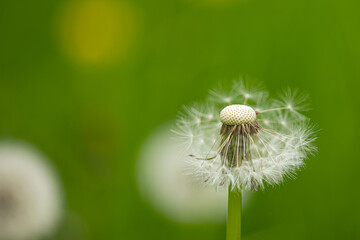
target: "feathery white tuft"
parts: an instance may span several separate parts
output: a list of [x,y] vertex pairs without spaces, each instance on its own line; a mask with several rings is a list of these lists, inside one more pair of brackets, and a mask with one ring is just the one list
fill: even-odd
[[[299,112],[306,104],[306,98],[296,92],[286,91],[280,100],[268,99],[268,93],[258,88],[254,90],[245,86],[243,82],[235,83],[229,94],[222,91],[211,91],[211,95],[205,105],[197,104],[192,107],[187,107],[178,119],[176,128],[173,130],[177,136],[178,141],[184,148],[187,154],[188,172],[201,182],[207,185],[215,186],[216,188],[229,186],[240,189],[253,190],[264,188],[266,184],[273,185],[281,183],[285,177],[293,177],[303,164],[305,159],[317,149],[312,145],[315,140],[313,126],[307,118]],[[256,132],[252,134],[244,134],[248,137],[247,154],[251,159],[232,166],[224,163],[224,144],[232,144],[221,142],[219,134],[223,124],[229,127],[233,125],[245,126],[243,124],[251,124],[256,122]],[[242,144],[235,143],[235,148]],[[228,139],[222,138],[229,142]]]

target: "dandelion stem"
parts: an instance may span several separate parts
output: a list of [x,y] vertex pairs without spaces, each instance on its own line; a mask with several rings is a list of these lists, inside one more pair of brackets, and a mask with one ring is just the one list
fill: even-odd
[[229,187],[228,194],[228,203],[227,224],[227,232],[226,239],[229,240],[241,240],[241,215],[242,201],[242,197],[241,190],[232,190],[230,185]]

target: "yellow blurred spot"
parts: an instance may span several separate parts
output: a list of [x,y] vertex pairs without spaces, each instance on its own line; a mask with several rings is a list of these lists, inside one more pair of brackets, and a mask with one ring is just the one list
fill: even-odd
[[58,20],[60,25],[60,42],[67,55],[73,60],[80,64],[93,65],[104,65],[119,60],[124,60],[128,56],[136,38],[136,13],[133,7],[124,1],[102,0],[77,0],[75,1],[68,1],[61,12]]

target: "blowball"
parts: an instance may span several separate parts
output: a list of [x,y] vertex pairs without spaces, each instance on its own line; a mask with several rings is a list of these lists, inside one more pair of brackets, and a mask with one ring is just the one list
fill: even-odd
[[60,186],[55,172],[48,164],[48,160],[42,154],[32,147],[26,144],[15,141],[3,141],[0,141],[0,239],[15,240],[49,239],[55,231],[62,217],[62,198]]
[[299,112],[306,107],[307,102],[305,96],[296,92],[286,91],[279,100],[269,98],[268,93],[257,88],[248,88],[243,82],[234,84],[229,93],[225,93],[222,89],[211,91],[211,96],[207,99],[206,104],[198,104],[185,108],[185,112],[179,115],[176,128],[173,130],[179,143],[179,148],[183,146],[184,158],[188,166],[187,172],[201,183],[219,188],[225,188],[230,187],[234,189],[255,191],[264,188],[268,185],[278,185],[288,177],[294,177],[297,171],[301,169],[307,159],[317,148],[313,145],[314,139],[314,126],[309,119]]

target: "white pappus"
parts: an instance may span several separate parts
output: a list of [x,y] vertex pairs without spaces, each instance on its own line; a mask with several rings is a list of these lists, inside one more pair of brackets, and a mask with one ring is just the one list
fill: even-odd
[[188,164],[188,172],[201,182],[218,188],[230,186],[234,189],[256,190],[264,188],[266,184],[273,185],[281,183],[287,175],[292,177],[303,164],[308,155],[314,152],[317,148],[313,145],[314,139],[314,126],[309,119],[299,112],[306,109],[307,97],[294,91],[286,90],[279,100],[269,98],[268,93],[257,87],[250,88],[241,81],[235,82],[229,93],[219,90],[210,92],[210,96],[204,104],[195,104],[190,107],[185,107],[185,111],[179,115],[176,126],[173,130],[179,143],[185,148]]

